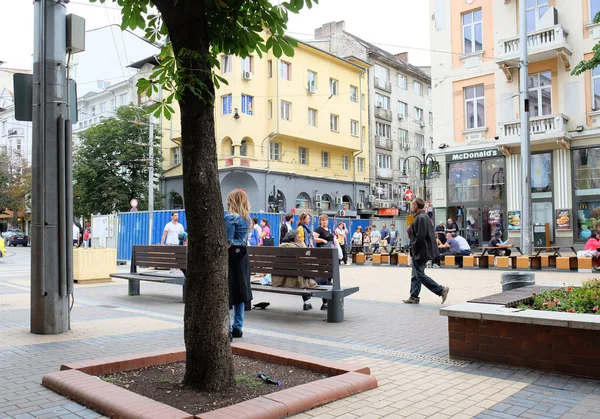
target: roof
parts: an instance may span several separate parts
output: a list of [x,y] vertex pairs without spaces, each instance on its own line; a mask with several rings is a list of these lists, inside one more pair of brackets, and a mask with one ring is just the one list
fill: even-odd
[[159,64],[157,57],[157,55],[152,55],[136,62],[132,63],[126,67],[134,68],[139,70],[140,69],[146,64],[151,64],[155,66]]
[[431,84],[431,78],[427,74],[417,67],[400,60],[394,55],[387,51],[352,34],[344,30],[343,33],[352,38],[364,46],[369,54],[376,54],[383,58],[391,64],[407,72],[411,73],[414,77],[419,77],[424,80]]
[[294,39],[300,45],[304,46],[308,48],[329,56],[333,58],[341,61],[352,66],[363,70],[371,65],[359,59],[360,63],[354,60],[350,60],[331,53],[308,43],[292,37],[288,36],[290,38]]

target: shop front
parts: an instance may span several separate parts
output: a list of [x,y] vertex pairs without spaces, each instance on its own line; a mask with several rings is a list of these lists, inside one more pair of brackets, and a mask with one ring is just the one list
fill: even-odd
[[572,158],[573,199],[575,212],[573,233],[575,241],[584,242],[590,237],[592,230],[596,229],[600,222],[600,147],[589,148],[573,149],[571,154]]
[[447,216],[457,223],[460,234],[465,237],[471,246],[481,246],[491,240],[494,232],[497,228],[505,232],[506,193],[505,174],[505,157],[495,148],[476,152],[462,153],[457,153],[446,156],[447,164]]

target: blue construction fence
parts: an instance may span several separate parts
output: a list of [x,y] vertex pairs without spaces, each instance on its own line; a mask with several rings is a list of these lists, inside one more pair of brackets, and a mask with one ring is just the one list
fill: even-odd
[[[117,259],[121,261],[126,261],[131,260],[132,250],[132,246],[137,245],[147,245],[149,236],[148,232],[149,220],[149,212],[134,212],[132,213],[120,213],[119,218],[117,252]],[[165,225],[171,221],[171,215],[173,211],[155,211],[152,232],[152,244],[159,244],[161,240]],[[285,218],[285,214],[275,213],[250,213],[251,217],[255,217],[259,220],[266,219],[269,223],[276,246],[279,246],[279,229]],[[370,225],[370,220],[364,219],[357,219],[329,217],[329,228],[332,229],[340,222],[344,221],[351,235],[358,226],[362,227],[363,231]],[[187,232],[187,222],[186,215],[184,210],[178,211],[179,221]],[[319,216],[311,216],[313,226],[313,230],[318,224]],[[294,228],[298,226],[299,214],[295,214],[293,224]]]

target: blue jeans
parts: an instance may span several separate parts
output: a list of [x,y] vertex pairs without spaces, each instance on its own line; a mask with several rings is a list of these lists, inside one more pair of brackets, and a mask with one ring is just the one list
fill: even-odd
[[234,305],[232,310],[230,310],[230,333],[233,329],[242,330],[243,325],[244,317],[245,302],[242,302]]
[[417,261],[413,260],[411,284],[410,293],[411,297],[418,299],[421,289],[421,285],[425,285],[425,287],[438,296],[442,294],[443,287],[436,282],[428,276],[424,272],[426,264],[421,261]]

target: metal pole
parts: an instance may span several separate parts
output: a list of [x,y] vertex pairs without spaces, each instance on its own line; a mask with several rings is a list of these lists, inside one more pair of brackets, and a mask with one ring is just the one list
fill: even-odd
[[150,245],[152,245],[153,232],[154,204],[154,136],[153,117],[151,114],[149,117],[149,160],[148,199],[149,222],[148,243]]
[[69,163],[60,154],[66,152],[64,120],[68,118],[65,94],[67,90],[65,57],[66,53],[66,8],[63,0],[36,0],[34,4],[34,79],[32,178],[32,220],[31,283],[31,332],[38,334],[57,334],[69,331],[70,325],[68,301],[69,278],[68,253],[70,224],[64,217],[69,211],[65,188],[67,182],[66,169]]
[[524,255],[529,255],[533,253],[532,207],[531,194],[530,145],[529,118],[528,70],[527,30],[526,7],[526,1],[519,1],[520,39],[520,95],[521,101],[520,105],[521,121],[520,129],[521,131],[521,180],[522,192],[521,227],[521,236],[520,245]]

